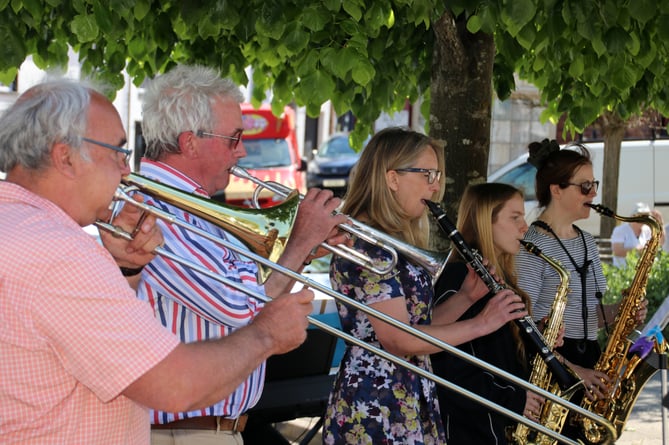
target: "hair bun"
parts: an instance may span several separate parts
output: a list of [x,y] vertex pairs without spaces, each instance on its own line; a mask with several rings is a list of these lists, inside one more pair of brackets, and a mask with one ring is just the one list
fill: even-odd
[[547,159],[552,153],[560,150],[560,147],[556,140],[552,139],[550,140],[546,138],[539,142],[533,142],[528,145],[529,153],[528,162],[538,169],[541,168]]

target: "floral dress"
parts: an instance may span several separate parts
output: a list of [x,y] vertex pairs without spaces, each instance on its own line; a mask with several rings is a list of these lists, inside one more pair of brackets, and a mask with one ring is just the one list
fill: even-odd
[[[347,345],[328,402],[323,431],[323,443],[328,445],[341,444],[444,444],[445,439],[434,382],[362,348],[354,345]],[[392,274],[381,276],[360,267],[344,259],[335,257],[331,264],[330,276],[334,289],[362,303],[370,304],[398,297],[405,297],[410,324],[429,324],[431,319],[430,304],[433,294],[430,275],[421,267],[412,265],[401,256]],[[365,313],[337,302],[342,327],[345,332],[376,347],[381,346]],[[361,241],[356,241],[355,248],[387,264],[390,255],[378,248],[370,249],[368,243],[361,249]],[[429,355],[402,357],[411,363],[432,373]]]

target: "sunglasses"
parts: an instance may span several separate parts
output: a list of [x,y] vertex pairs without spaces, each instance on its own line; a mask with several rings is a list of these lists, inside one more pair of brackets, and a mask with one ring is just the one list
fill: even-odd
[[442,173],[441,171],[435,169],[415,168],[403,168],[401,169],[395,169],[395,171],[400,172],[424,173],[426,178],[427,178],[428,184],[432,184],[436,181],[440,180]]
[[594,190],[595,194],[597,192],[598,188],[600,182],[596,180],[594,181],[586,181],[579,184],[573,183],[565,183],[561,184],[562,189],[568,186],[575,186],[580,187],[580,192],[584,195],[588,195]]

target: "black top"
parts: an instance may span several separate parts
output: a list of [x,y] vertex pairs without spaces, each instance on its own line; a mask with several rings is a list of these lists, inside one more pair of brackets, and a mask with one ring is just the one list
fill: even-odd
[[[516,422],[508,417],[465,397],[438,385],[438,395],[441,413],[449,445],[490,444],[506,444],[506,426],[515,427]],[[526,390],[475,365],[444,352],[431,355],[434,373],[459,386],[483,397],[488,400],[519,414],[523,413],[526,400]],[[459,349],[521,378],[529,379],[529,365],[523,366],[518,359],[516,344],[509,323],[494,332],[458,346]],[[435,297],[440,296],[449,290],[459,289],[467,273],[466,265],[462,263],[450,263],[445,269],[435,287]],[[478,314],[493,295],[490,293],[473,305],[458,319],[463,320],[472,318]],[[449,296],[444,296],[436,304],[445,301]]]

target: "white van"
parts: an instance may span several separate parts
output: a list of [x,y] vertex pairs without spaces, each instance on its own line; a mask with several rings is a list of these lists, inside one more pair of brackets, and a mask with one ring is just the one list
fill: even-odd
[[[643,202],[661,211],[665,219],[669,219],[669,139],[653,140],[631,140],[622,142],[621,149],[618,194],[617,213],[622,216],[631,216],[637,202]],[[501,182],[511,184],[522,190],[525,195],[525,204],[526,218],[528,222],[534,221],[538,215],[535,187],[535,178],[536,168],[526,162],[528,154],[524,154],[508,163],[488,176],[488,182]],[[603,164],[603,142],[584,143],[591,153],[595,178],[601,181]],[[600,218],[598,213],[592,210],[589,219],[577,221],[577,225],[595,236],[599,236]],[[600,182],[600,188],[595,203],[602,202],[599,197],[603,186]]]

